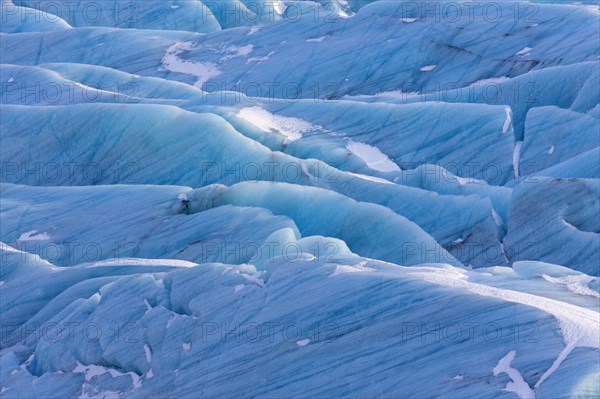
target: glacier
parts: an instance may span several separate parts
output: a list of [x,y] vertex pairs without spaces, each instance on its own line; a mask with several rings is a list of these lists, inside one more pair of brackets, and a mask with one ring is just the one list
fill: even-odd
[[597,398],[600,394],[600,5],[596,0],[489,1],[473,2],[386,0],[41,0],[0,0],[0,398],[9,398],[453,398]]

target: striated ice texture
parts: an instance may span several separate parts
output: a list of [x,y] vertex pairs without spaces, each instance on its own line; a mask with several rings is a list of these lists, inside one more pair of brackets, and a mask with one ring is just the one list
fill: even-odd
[[595,398],[600,396],[600,91],[600,12],[596,1],[417,2],[379,0],[258,1],[242,0],[158,0],[74,1],[0,0],[0,398],[35,398]]

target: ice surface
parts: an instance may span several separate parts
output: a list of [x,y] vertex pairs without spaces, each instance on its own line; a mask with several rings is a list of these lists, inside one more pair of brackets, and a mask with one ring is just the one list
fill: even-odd
[[[559,304],[541,296],[552,283],[541,280],[540,295],[521,294],[513,290],[528,284],[528,278],[511,278],[511,291],[463,281],[463,272],[448,266],[443,269],[420,267],[408,269],[389,264],[354,257],[338,261],[299,260],[292,265],[279,257],[268,265],[263,288],[256,286],[244,294],[244,302],[236,301],[231,288],[247,280],[242,276],[250,271],[239,267],[215,264],[147,275],[131,270],[136,275],[103,281],[68,278],[79,270],[73,266],[56,273],[54,287],[72,280],[66,294],[88,299],[75,306],[58,307],[60,297],[41,300],[43,308],[32,320],[68,321],[74,319],[110,325],[115,321],[150,327],[153,334],[145,336],[133,330],[126,330],[128,342],[113,343],[114,331],[104,340],[105,352],[94,349],[94,343],[77,338],[71,343],[67,336],[52,343],[33,340],[31,323],[24,334],[15,334],[9,339],[18,342],[26,335],[19,353],[30,353],[34,347],[33,368],[3,367],[3,372],[9,373],[16,369],[18,377],[8,380],[8,389],[22,389],[33,380],[32,372],[51,381],[75,371],[80,377],[79,382],[65,385],[78,392],[85,381],[87,389],[110,390],[115,383],[122,395],[143,395],[167,382],[170,390],[184,396],[192,395],[199,378],[213,395],[233,393],[240,389],[249,389],[257,395],[275,390],[278,395],[318,393],[335,387],[339,381],[348,383],[359,375],[390,376],[380,382],[387,391],[414,395],[445,390],[452,377],[460,374],[467,383],[458,387],[465,392],[500,393],[506,384],[501,375],[494,376],[493,370],[505,353],[503,348],[511,348],[519,354],[517,370],[528,364],[526,377],[532,386],[537,380],[530,373],[541,375],[551,367],[562,347],[565,331],[580,331],[560,329],[553,318],[540,317],[538,306],[558,315],[563,307],[574,324],[579,315],[597,315],[596,311]],[[504,335],[493,342],[484,339],[480,327],[475,328],[472,341],[448,343],[446,338],[435,339],[435,324],[460,323],[439,309],[442,301],[461,300],[460,314],[466,324],[473,319],[483,324],[497,322]],[[337,376],[335,383],[330,379],[316,377],[320,383],[312,387],[291,381],[283,388],[275,388],[255,383],[269,375],[285,378],[280,368],[286,363],[291,377],[309,372],[301,362],[311,358],[294,351],[292,346],[320,356],[345,371]],[[309,317],[298,320],[298,332],[292,328],[286,335],[276,328],[272,340],[266,334],[257,340],[236,339],[235,334],[250,333],[250,326],[282,323],[303,307]],[[408,378],[401,388],[392,376],[409,377],[416,366],[428,364],[420,354],[428,351],[436,347],[434,369],[423,368],[430,384],[423,385]],[[559,366],[546,380],[560,379],[566,389],[565,374],[568,370],[571,379],[590,367],[587,358],[577,355],[568,369]],[[385,365],[362,355],[356,340],[364,334],[377,334],[379,344],[373,349],[386,359]],[[27,284],[31,287],[45,284],[40,274],[48,271],[29,268],[28,275],[3,276],[11,286]],[[544,341],[515,342],[510,330],[516,320],[523,325],[537,324],[536,338]],[[211,384],[223,372],[235,371],[244,377],[244,382],[236,380],[229,384]],[[329,276],[341,265],[358,264],[369,271]],[[362,318],[372,313],[374,306],[384,321],[364,327]],[[411,349],[407,358],[390,353],[389,348],[397,345]],[[254,372],[230,363],[232,357],[252,362]],[[259,353],[278,351],[280,359],[263,362]],[[224,341],[219,330],[206,330],[222,323],[231,326]],[[489,307],[512,317],[503,322],[491,315]],[[361,392],[374,394],[378,390],[370,384],[356,386]],[[477,350],[476,362],[463,360],[473,345]],[[330,323],[318,334],[310,328],[316,323]],[[14,351],[4,351],[3,363],[16,356]],[[346,299],[342,294],[348,287],[356,294]],[[441,365],[443,358],[457,359],[450,365]],[[391,316],[403,314],[401,325]],[[409,299],[420,301],[420,307],[411,306]],[[84,323],[74,331],[74,338],[81,333]],[[125,300],[129,302],[128,308],[115,306]],[[268,311],[257,304],[262,302],[270,304]],[[422,322],[429,326],[429,332],[418,327]],[[9,254],[7,261],[22,263]],[[155,305],[148,313],[145,301]],[[219,364],[220,373],[208,371]],[[30,289],[26,296],[40,295]]]
[[523,180],[515,189],[508,220],[506,237],[504,244],[509,260],[538,260],[567,266],[592,275],[599,275],[597,259],[600,248],[599,224],[600,207],[599,192],[600,188],[598,179],[554,179],[539,177]]
[[600,82],[598,5],[595,1],[474,2],[456,18],[447,14],[460,3],[443,2],[421,7],[415,2],[382,0],[254,1],[157,0],[77,1],[0,0],[0,242],[0,396],[8,398],[103,398],[196,397],[559,398],[599,397],[600,199]]

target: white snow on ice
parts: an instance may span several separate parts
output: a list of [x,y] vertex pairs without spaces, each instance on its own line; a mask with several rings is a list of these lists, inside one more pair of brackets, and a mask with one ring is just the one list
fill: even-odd
[[334,277],[342,274],[362,272],[373,272],[376,270],[365,266],[369,263],[366,261],[362,261],[357,264],[352,266],[346,265],[341,265],[337,266],[333,273],[329,277]]
[[51,236],[48,234],[43,232],[39,232],[36,230],[31,230],[33,231],[26,232],[21,234],[17,240],[18,241],[22,242],[35,241],[46,241],[51,239]]
[[346,147],[350,152],[364,161],[367,165],[371,169],[383,172],[393,172],[400,171],[400,168],[376,147],[363,143],[353,141],[349,141],[346,146]]
[[253,49],[253,45],[247,45],[242,47],[235,46],[231,46],[227,47],[224,51],[227,55],[226,55],[220,59],[221,63],[237,57],[245,56],[249,55],[252,51]]
[[500,76],[502,77],[498,77],[483,79],[473,82],[469,87],[485,85],[490,84],[497,84],[505,82],[510,80],[510,78],[506,76]]
[[504,224],[502,219],[498,213],[497,213],[495,209],[492,209],[492,216],[494,220],[496,225],[498,226],[502,226]]
[[512,111],[510,107],[505,107],[504,109],[506,116],[505,123],[504,121],[502,132],[504,134],[508,132],[512,123]]
[[428,65],[420,68],[420,71],[424,72],[428,72],[431,71],[436,68],[437,65]]
[[516,351],[511,351],[499,361],[497,365],[493,370],[493,375],[496,376],[502,373],[506,373],[511,378],[512,382],[507,383],[505,390],[510,392],[514,392],[522,399],[535,399],[535,394],[534,392],[524,379],[520,372],[511,366],[511,364],[516,355]]
[[283,1],[275,1],[272,3],[274,11],[279,15],[283,15],[285,11],[286,7]]
[[270,53],[265,56],[261,57],[251,57],[246,60],[246,64],[248,64],[252,62],[260,62],[258,63],[268,60],[275,52],[276,51],[271,51]]
[[513,157],[513,165],[515,179],[519,177],[519,166],[521,154],[521,150],[523,142],[524,141],[517,141],[515,144],[514,148]]
[[234,292],[236,293],[243,289],[246,286],[243,284],[239,284],[234,287]]
[[194,47],[191,42],[177,42],[168,48],[161,62],[162,67],[169,71],[191,75],[196,77],[195,87],[201,88],[210,79],[220,75],[222,72],[217,68],[216,64],[208,62],[207,63],[203,63],[181,59],[179,56],[182,52],[192,50]]
[[264,132],[271,132],[275,131],[280,133],[285,136],[288,141],[291,142],[302,138],[302,133],[322,129],[321,127],[315,126],[308,122],[298,118],[288,117],[273,114],[257,106],[240,109],[237,116],[253,124]]
[[409,98],[417,97],[422,95],[422,93],[416,92],[404,92],[401,90],[393,90],[389,91],[386,91],[375,94],[368,94],[346,95],[342,98],[351,99],[358,99],[362,98],[366,99],[381,98],[388,98],[394,100],[405,100]]
[[358,178],[369,181],[385,184],[392,184],[392,185],[396,183],[394,183],[388,180],[382,178],[361,174],[357,173],[347,172],[349,174]]
[[148,363],[151,363],[152,359],[152,354],[151,350],[147,344],[145,344],[144,347],[145,356]]
[[76,268],[108,267],[113,266],[137,266],[135,265],[154,266],[181,267],[188,268],[198,266],[198,263],[175,259],[162,259],[130,258],[121,258],[117,259],[110,259],[94,262],[82,264],[78,266],[72,266],[71,269]]
[[534,49],[529,47],[524,47],[522,50],[518,51],[515,55],[519,56],[528,54],[529,53]]
[[[141,384],[139,376],[133,372],[123,373],[115,369],[109,368],[103,366],[91,364],[92,365],[84,365],[79,362],[77,362],[76,366],[73,370],[73,372],[80,373],[84,374],[85,381],[88,382],[94,377],[103,375],[108,372],[113,378],[129,375],[132,379],[132,384],[134,388],[139,388]],[[84,388],[86,385],[84,383]]]
[[562,223],[566,226],[570,228],[575,230],[579,230],[579,229],[570,223],[568,222],[564,219],[562,219]]
[[146,312],[144,313],[147,313],[151,311],[152,310],[152,306],[150,304],[147,299],[144,299],[144,302],[146,306]]
[[593,277],[584,274],[580,275],[571,275],[557,278],[542,274],[542,278],[551,283],[563,285],[572,292],[579,295],[590,296],[597,298],[600,298],[600,293],[590,288],[589,288],[588,284],[593,280]]

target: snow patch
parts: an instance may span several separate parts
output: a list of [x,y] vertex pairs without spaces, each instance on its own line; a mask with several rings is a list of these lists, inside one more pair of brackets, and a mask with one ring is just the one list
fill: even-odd
[[466,178],[458,176],[453,176],[453,178],[457,181],[459,185],[464,187],[465,186],[469,184],[473,184],[477,183],[481,184],[482,183],[481,180],[476,179],[472,177],[466,177]]
[[521,154],[521,150],[523,142],[524,141],[517,141],[515,144],[513,155],[513,161],[514,177],[517,178],[519,177],[519,166]]
[[373,272],[377,270],[365,266],[369,263],[366,261],[362,261],[357,264],[353,266],[345,265],[341,265],[337,266],[333,273],[329,277],[334,277],[339,275],[348,273],[367,272]]
[[388,180],[381,178],[367,175],[349,172],[346,172],[349,174],[358,178],[369,181],[385,184],[395,184]]
[[309,171],[308,167],[305,162],[300,163],[301,169],[305,176],[307,176],[311,182],[318,182],[318,179]]
[[298,340],[296,343],[298,346],[303,347],[309,344],[310,343],[310,339],[301,339],[303,340]]
[[265,132],[271,132],[275,131],[280,133],[285,136],[288,142],[292,142],[302,138],[302,133],[322,129],[321,127],[315,126],[308,122],[298,118],[275,115],[257,106],[240,109],[237,116],[251,123],[260,129]]
[[412,23],[418,20],[418,18],[401,18],[401,21],[405,23]]
[[273,10],[279,15],[283,15],[285,11],[286,7],[283,1],[275,1],[271,4],[273,5]]
[[371,169],[383,172],[395,172],[400,171],[400,168],[376,147],[363,143],[353,141],[349,141],[346,146],[346,147],[350,152],[364,161],[367,165]]
[[246,64],[248,64],[252,62],[260,62],[258,63],[268,60],[275,52],[276,51],[271,51],[270,53],[265,56],[261,57],[252,57],[247,59]]
[[46,241],[51,239],[51,236],[49,234],[35,230],[31,230],[33,231],[26,232],[21,234],[17,240],[18,241],[22,242],[37,241]]
[[570,223],[568,222],[564,219],[562,219],[562,223],[566,226],[570,228],[575,230],[579,230],[579,229]]
[[[91,386],[87,382],[91,381],[95,377],[103,375],[108,373],[114,378],[129,375],[132,380],[132,385],[135,390],[141,386],[141,382],[139,376],[133,372],[123,373],[117,370],[98,365],[90,364],[92,365],[84,365],[79,362],[77,362],[76,366],[73,370],[73,372],[78,373],[83,373],[86,383],[83,384],[83,393],[87,396],[87,392]],[[95,394],[94,397],[98,397]]]
[[144,347],[145,357],[148,363],[151,363],[152,359],[152,354],[151,350],[147,344],[145,344]]
[[393,90],[389,91],[380,92],[374,95],[368,94],[346,95],[342,98],[353,99],[361,99],[388,98],[394,100],[405,100],[423,95],[418,92],[404,92],[401,90]]
[[500,227],[501,226],[504,224],[502,219],[498,213],[497,213],[495,209],[492,209],[492,216],[494,220],[496,225]]
[[304,40],[307,42],[322,42],[326,37],[327,36],[322,36],[322,37],[311,39]]
[[173,314],[172,317],[171,315],[167,321],[166,326],[167,329],[171,327],[175,318],[175,317]]
[[177,42],[168,48],[161,62],[163,68],[171,72],[181,73],[195,76],[197,79],[193,86],[200,88],[209,80],[217,76],[221,75],[221,72],[214,63],[203,63],[181,59],[179,56],[182,52],[193,50],[195,46],[190,42]]
[[526,55],[532,51],[534,49],[529,47],[524,47],[524,48],[516,53],[514,54],[518,56]]
[[95,377],[100,376],[108,372],[108,369],[102,366],[96,365],[84,365],[78,362],[76,366],[73,370],[73,372],[78,373],[83,373],[84,375],[85,381],[89,381]]
[[236,293],[243,289],[246,286],[243,284],[239,284],[234,287],[234,292]]
[[246,273],[240,273],[241,276],[248,281],[252,282],[256,284],[261,287],[264,287],[264,280],[261,278],[260,278],[258,273],[254,275],[244,274]]
[[428,72],[431,71],[436,68],[437,65],[428,65],[420,68],[420,71],[424,72]]
[[512,123],[512,112],[510,107],[505,107],[504,109],[506,117],[503,126],[502,133],[504,134],[508,132]]
[[516,355],[516,351],[511,351],[499,361],[497,365],[493,370],[493,375],[496,376],[502,373],[507,374],[511,378],[512,382],[507,383],[505,390],[507,391],[516,393],[521,399],[535,399],[535,393],[526,382],[520,372],[511,366],[511,364]]
[[542,274],[542,278],[551,283],[563,285],[569,290],[577,295],[590,296],[597,298],[600,298],[600,293],[592,289],[588,286],[593,279],[593,277],[586,275],[570,275],[568,276],[555,278],[544,274]]
[[497,84],[505,82],[510,80],[510,78],[506,76],[500,76],[502,77],[498,77],[483,79],[473,82],[469,87],[484,85],[489,84]]
[[542,375],[536,384],[534,388],[537,389],[545,380],[558,369],[561,363],[562,363],[575,347],[575,344],[568,344],[561,352],[550,368]]
[[188,268],[198,266],[197,263],[182,260],[172,259],[157,259],[135,258],[121,258],[119,259],[111,259],[88,263],[77,266],[70,267],[71,270],[78,267],[83,268],[104,267],[121,266],[156,266],[177,267]]
[[548,155],[552,155],[553,154],[555,150],[555,146],[553,144],[548,151],[547,153]]
[[247,45],[242,47],[234,46],[230,46],[225,49],[225,53],[227,53],[227,55],[226,55],[220,59],[221,63],[237,57],[245,56],[249,55],[252,51],[253,49],[253,45]]

